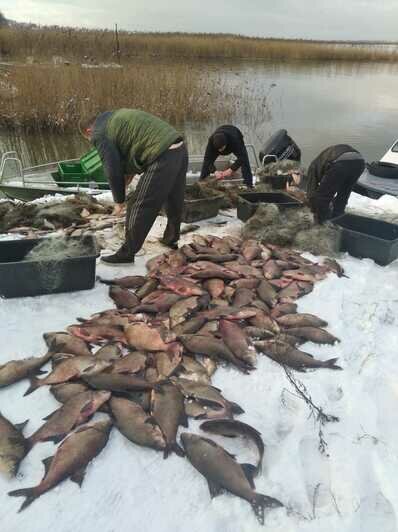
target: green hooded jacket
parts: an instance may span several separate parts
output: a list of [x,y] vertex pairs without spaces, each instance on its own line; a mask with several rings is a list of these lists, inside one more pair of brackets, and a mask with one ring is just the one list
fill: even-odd
[[125,175],[132,175],[141,173],[174,143],[183,137],[180,133],[170,125],[161,119],[146,112],[134,109],[120,109],[113,112],[107,112],[98,116],[94,124],[92,140],[100,155],[110,186],[115,202],[123,203],[125,199]]

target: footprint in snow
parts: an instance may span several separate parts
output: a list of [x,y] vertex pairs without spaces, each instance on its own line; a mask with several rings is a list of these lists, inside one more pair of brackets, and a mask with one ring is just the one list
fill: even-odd
[[313,507],[321,509],[332,505],[332,501],[330,485],[331,484],[330,475],[330,467],[328,458],[320,453],[318,448],[319,442],[316,438],[310,437],[306,437],[301,440],[299,447],[299,451],[303,475],[303,479],[309,503]]

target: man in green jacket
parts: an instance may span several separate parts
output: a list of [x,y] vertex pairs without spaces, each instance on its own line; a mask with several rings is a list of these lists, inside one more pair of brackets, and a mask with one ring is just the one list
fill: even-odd
[[[115,203],[114,214],[120,214],[127,203],[125,235],[125,242],[115,254],[102,257],[103,261],[110,264],[132,263],[136,254],[141,248],[161,208],[165,203],[168,222],[161,242],[176,250],[179,238],[184,199],[188,161],[188,154],[182,135],[166,122],[144,111],[132,109],[121,109],[113,112],[106,112],[81,122],[80,129],[84,136],[89,139],[99,152]],[[134,174],[142,174],[135,191],[126,198],[126,187]]]

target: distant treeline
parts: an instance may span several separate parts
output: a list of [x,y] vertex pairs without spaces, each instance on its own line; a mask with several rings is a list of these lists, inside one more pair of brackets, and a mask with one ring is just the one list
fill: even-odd
[[[118,35],[121,63],[133,62],[138,57],[157,57],[205,59],[257,59],[273,61],[278,60],[349,61],[398,61],[398,50],[384,50],[369,43],[358,44],[314,41],[247,37],[239,35],[217,34],[161,33],[138,33],[121,31]],[[108,30],[91,30],[80,28],[46,27],[27,27],[19,25],[0,28],[0,53],[2,60],[19,61],[50,61],[55,55],[71,62],[109,62],[119,60],[115,32]]]

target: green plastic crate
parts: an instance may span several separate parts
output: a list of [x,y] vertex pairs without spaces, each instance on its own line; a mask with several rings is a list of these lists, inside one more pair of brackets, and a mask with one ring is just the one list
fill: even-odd
[[79,184],[82,186],[89,186],[89,182],[95,182],[102,189],[107,189],[109,188],[107,180],[104,174],[102,163],[98,151],[94,148],[80,158],[80,162],[62,162],[58,163],[58,171],[52,175],[56,182],[65,186],[74,186],[74,184]]
[[93,176],[95,181],[99,183],[107,181],[105,176],[101,159],[99,154],[97,150],[94,148],[88,152],[88,153],[81,157],[80,162],[82,168],[85,175]]

